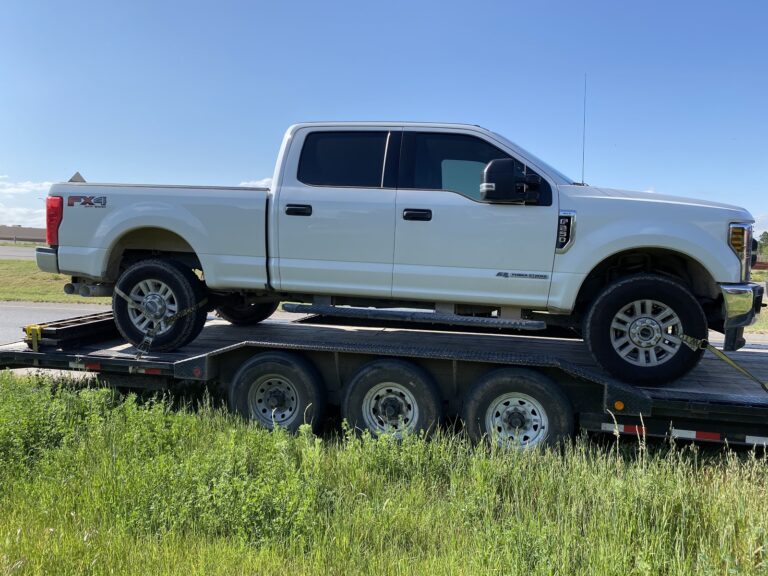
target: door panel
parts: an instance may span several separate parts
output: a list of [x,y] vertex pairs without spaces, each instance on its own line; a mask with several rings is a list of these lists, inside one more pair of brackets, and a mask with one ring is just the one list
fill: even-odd
[[[281,290],[331,294],[364,294],[387,296],[391,295],[395,191],[390,189],[368,189],[295,186],[281,189],[279,204],[279,226],[278,233]],[[312,216],[292,216],[286,214],[287,204],[312,206]]]
[[[397,212],[393,296],[441,301],[546,307],[555,248],[556,210],[554,206],[534,206],[487,204],[473,201],[457,193],[443,191],[398,190],[396,206]],[[430,209],[433,217],[428,221],[403,220],[403,211],[412,209]]]
[[302,153],[293,153],[287,163],[277,201],[277,257],[281,290],[322,294],[391,296],[392,262],[394,246],[394,213],[396,190],[381,188],[384,178],[384,160],[390,136],[388,131],[355,130],[314,130],[297,133],[293,146]]
[[[512,157],[490,143],[470,134],[412,132],[404,131],[399,182],[396,201],[395,248],[393,279],[393,297],[447,302],[546,307],[554,258],[557,220],[557,202],[548,183],[542,182],[540,205],[493,204],[480,201],[479,186],[484,167],[491,159]],[[431,215],[429,219],[414,219],[407,216],[427,212]],[[532,172],[518,161],[521,173]]]

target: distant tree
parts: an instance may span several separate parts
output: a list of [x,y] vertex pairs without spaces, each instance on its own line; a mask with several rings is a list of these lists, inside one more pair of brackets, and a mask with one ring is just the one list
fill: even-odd
[[759,245],[758,254],[768,255],[768,231],[763,231],[758,240]]

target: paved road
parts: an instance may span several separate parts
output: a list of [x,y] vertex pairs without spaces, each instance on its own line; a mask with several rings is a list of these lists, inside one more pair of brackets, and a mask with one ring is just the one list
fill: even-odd
[[35,260],[35,247],[4,246],[0,246],[0,259],[11,260]]
[[109,310],[109,306],[105,305],[87,304],[32,303],[25,302],[0,302],[0,345],[20,340],[23,336],[22,327],[29,324],[46,322],[68,318],[79,315],[105,311]]

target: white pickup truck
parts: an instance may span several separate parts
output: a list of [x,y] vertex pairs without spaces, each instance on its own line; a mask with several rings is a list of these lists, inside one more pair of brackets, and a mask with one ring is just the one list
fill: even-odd
[[270,316],[280,301],[310,303],[295,309],[333,314],[396,317],[459,324],[470,322],[535,329],[551,325],[569,326],[581,334],[597,362],[617,377],[633,383],[663,383],[679,377],[695,366],[702,352],[685,346],[682,335],[706,339],[708,327],[726,334],[726,350],[743,346],[743,327],[752,323],[760,310],[763,287],[749,282],[753,255],[752,216],[743,208],[690,199],[593,187],[577,183],[497,133],[471,125],[373,122],[294,124],[285,134],[270,188],[94,184],[80,180],[53,185],[47,199],[48,248],[38,248],[37,261],[41,270],[72,275],[67,293],[112,295],[115,321],[122,335],[135,346],[150,339],[154,350],[172,350],[186,345],[199,334],[209,310],[236,324],[256,323]]

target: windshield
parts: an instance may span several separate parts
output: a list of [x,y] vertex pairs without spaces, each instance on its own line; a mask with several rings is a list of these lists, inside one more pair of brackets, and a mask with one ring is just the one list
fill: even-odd
[[549,175],[559,181],[556,183],[566,185],[577,184],[577,182],[528,151],[520,147],[513,142],[498,133],[493,132],[493,135],[505,144],[514,150],[519,151],[522,156],[530,160]]

